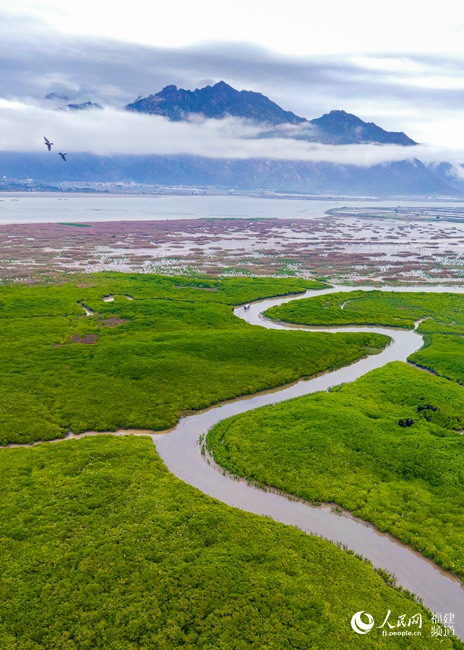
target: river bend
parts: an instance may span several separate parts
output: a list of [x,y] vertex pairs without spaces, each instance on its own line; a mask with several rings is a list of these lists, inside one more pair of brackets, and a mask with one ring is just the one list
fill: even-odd
[[[250,309],[236,308],[234,314],[252,324],[273,329],[289,329],[296,327],[310,331],[317,329],[327,331],[374,332],[389,335],[393,342],[379,354],[358,361],[346,367],[278,389],[231,401],[182,419],[176,427],[168,433],[151,435],[158,453],[170,471],[180,479],[228,505],[260,515],[265,515],[285,524],[296,526],[306,532],[324,537],[348,548],[370,560],[374,566],[389,571],[396,576],[398,584],[411,591],[421,598],[425,606],[434,612],[454,612],[456,621],[455,633],[464,639],[464,618],[459,616],[464,610],[464,589],[460,581],[396,539],[378,531],[372,526],[345,513],[336,515],[329,505],[315,507],[274,492],[262,490],[228,475],[201,453],[201,441],[211,427],[223,419],[267,405],[330,388],[341,383],[353,381],[370,371],[392,361],[404,361],[424,343],[418,332],[387,328],[367,327],[315,328],[286,325],[266,320],[261,314],[269,307],[293,300],[339,291],[352,291],[354,287],[335,287],[324,291],[309,291],[302,295],[266,300],[250,304]],[[436,287],[384,287],[389,291],[445,291],[461,293],[464,289]]]

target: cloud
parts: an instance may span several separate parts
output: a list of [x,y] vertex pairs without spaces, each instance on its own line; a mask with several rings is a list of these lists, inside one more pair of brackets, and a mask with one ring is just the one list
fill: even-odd
[[[274,53],[259,46],[241,43],[220,43],[174,48],[150,46],[85,36],[66,36],[50,29],[49,25],[30,18],[3,14],[0,10],[0,97],[44,107],[51,104],[43,99],[50,92],[65,93],[72,102],[93,101],[115,109],[146,95],[157,92],[169,84],[192,89],[224,80],[237,88],[261,92],[287,110],[310,119],[334,109],[343,109],[388,130],[403,131],[418,142],[435,142],[446,148],[464,151],[464,133],[459,125],[464,97],[464,64],[461,59],[440,55],[411,54],[327,56],[300,57]],[[288,143],[273,142],[274,150],[288,148]],[[310,155],[307,150],[294,155]],[[6,146],[2,135],[0,147]]]
[[[460,109],[464,95],[464,67],[461,59],[441,56],[408,55],[293,56],[278,54],[259,46],[241,43],[218,43],[176,48],[150,46],[85,36],[67,36],[51,30],[46,24],[26,18],[2,14],[0,10],[0,96],[12,98],[32,97],[39,100],[50,92],[67,91],[73,98],[102,101],[114,106],[119,106],[159,90],[169,83],[191,89],[223,79],[235,87],[263,92],[286,109],[309,118],[315,117],[334,108],[343,108],[365,119],[374,119],[387,108],[391,117],[395,106],[425,110],[429,107]],[[398,126],[386,126],[392,130],[404,130]],[[374,114],[370,114],[372,103],[375,107]]]
[[[430,161],[448,159],[442,157],[446,152],[425,147],[408,148],[391,145],[323,145],[285,137],[263,138],[261,128],[253,123],[233,118],[221,120],[197,119],[187,122],[171,122],[165,118],[109,108],[102,110],[67,112],[47,109],[37,105],[7,100],[0,100],[0,131],[2,135],[0,149],[4,151],[42,151],[47,155],[43,142],[44,135],[55,143],[55,151],[66,151],[69,155],[86,152],[101,155],[133,154],[144,155],[172,155],[179,154],[232,159],[258,158],[324,162],[328,162],[365,167],[381,163],[409,159],[413,157],[426,158]],[[294,128],[289,127],[289,136],[294,135]]]

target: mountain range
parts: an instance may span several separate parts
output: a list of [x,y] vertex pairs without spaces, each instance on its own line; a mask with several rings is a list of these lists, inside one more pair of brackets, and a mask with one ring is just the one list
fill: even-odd
[[[187,155],[124,155],[98,156],[90,154],[72,154],[64,167],[61,162],[39,154],[0,153],[0,175],[9,178],[31,178],[41,183],[69,181],[133,182],[151,185],[186,186],[204,186],[221,189],[246,190],[265,190],[319,194],[368,195],[426,195],[437,194],[450,196],[464,194],[464,171],[462,167],[444,163],[425,165],[413,154],[417,143],[403,132],[391,132],[342,110],[333,110],[318,118],[309,120],[283,108],[262,94],[246,90],[239,91],[222,81],[213,85],[191,91],[168,85],[158,93],[139,98],[124,107],[128,111],[160,116],[173,121],[209,118],[220,120],[229,117],[245,120],[259,126],[258,138],[282,138],[334,145],[394,145],[409,148],[412,155],[405,160],[361,167],[351,164],[256,158],[240,159],[215,158]],[[67,104],[59,108],[70,111],[94,110],[102,108],[96,103],[84,102],[79,104]]]
[[59,157],[48,157],[45,164],[43,154],[34,152],[26,156],[22,153],[0,153],[0,173],[8,178],[31,178],[42,184],[64,182],[134,182],[149,185],[215,188],[222,190],[250,191],[257,190],[325,195],[383,196],[440,195],[454,196],[464,194],[464,184],[451,185],[445,175],[439,176],[417,159],[375,165],[363,168],[352,165],[340,165],[324,162],[311,162],[254,158],[250,159],[225,159],[180,155],[147,156],[137,155],[99,156],[91,154],[77,153],[68,158],[69,165],[63,165]]
[[[174,85],[166,86],[162,91],[144,98],[140,98],[124,107],[128,110],[148,114],[164,116],[173,121],[187,120],[194,115],[200,115],[207,118],[222,119],[229,116],[250,120],[265,127],[278,127],[263,133],[262,137],[287,137],[328,144],[358,144],[365,143],[394,144],[404,146],[410,146],[418,144],[403,133],[385,131],[373,123],[367,123],[357,117],[342,110],[333,110],[319,118],[311,120],[296,115],[290,111],[286,111],[262,94],[251,91],[238,91],[223,81],[216,84],[192,91],[178,88]],[[299,129],[292,131],[279,130],[279,125],[299,125]]]
[[200,114],[208,118],[222,119],[227,116],[233,116],[251,120],[263,124],[275,125],[284,123],[291,124],[300,124],[308,120],[283,109],[262,94],[250,91],[237,91],[222,80],[213,86],[209,86],[194,91],[179,89],[174,85],[168,85],[161,92],[141,98],[125,107],[129,110],[168,117],[171,121],[178,121],[187,119],[191,116]]

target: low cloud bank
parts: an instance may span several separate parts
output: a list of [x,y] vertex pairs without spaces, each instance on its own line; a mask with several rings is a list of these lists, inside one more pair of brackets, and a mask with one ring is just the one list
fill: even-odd
[[[335,163],[367,167],[378,164],[415,158],[428,162],[447,160],[458,163],[464,160],[463,153],[425,145],[410,148],[391,145],[324,145],[285,137],[285,129],[276,137],[263,137],[263,130],[253,123],[233,118],[220,120],[198,119],[187,122],[171,122],[163,117],[147,115],[110,108],[99,110],[73,111],[59,111],[47,109],[35,104],[2,99],[0,103],[0,151],[25,152],[42,151],[49,156],[43,141],[44,135],[54,143],[53,152],[81,153],[85,152],[101,155],[131,154],[138,155],[172,155],[179,154],[232,159],[262,158]],[[295,135],[294,129],[289,129],[288,136]]]
[[277,53],[261,46],[239,42],[205,43],[197,45],[172,47],[132,43],[114,38],[66,34],[51,26],[46,15],[41,10],[29,17],[11,6],[0,10],[0,96],[25,102],[32,98],[41,106],[51,105],[43,99],[50,93],[65,95],[73,102],[90,101],[119,108],[141,96],[157,92],[169,84],[191,89],[224,80],[235,88],[261,92],[287,110],[310,119],[334,109],[343,109],[390,131],[403,131],[417,142],[434,141],[454,150],[459,146],[464,152],[464,135],[462,131],[462,107],[464,100],[464,62],[458,53],[411,51],[379,54],[351,53],[301,56]]

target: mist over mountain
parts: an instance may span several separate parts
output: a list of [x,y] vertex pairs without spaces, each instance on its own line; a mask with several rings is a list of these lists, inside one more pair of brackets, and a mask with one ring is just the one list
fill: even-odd
[[438,163],[429,163],[427,167],[431,173],[458,193],[464,194],[464,166],[460,164],[454,164],[446,162],[442,162]]
[[401,195],[460,194],[416,159],[375,165],[363,169],[354,165],[339,165],[331,163],[316,163],[300,161],[258,159],[224,159],[177,155],[169,156],[99,156],[88,154],[75,154],[69,157],[66,166],[57,158],[51,158],[37,153],[26,156],[16,153],[2,153],[0,157],[0,169],[7,178],[33,178],[41,183],[70,181],[105,182],[134,182],[152,185],[215,188],[223,190],[271,190],[285,192],[344,195]]
[[86,101],[87,102],[76,103],[72,103],[62,106],[58,107],[57,111],[58,110],[78,111],[85,110],[101,110],[104,108],[99,104],[94,102]]
[[354,144],[367,143],[394,144],[402,146],[415,146],[417,143],[402,132],[390,132],[386,131],[372,122],[367,123],[356,116],[348,113],[342,110],[333,110],[319,118],[311,120],[310,124],[316,128],[316,140],[325,144]]
[[194,115],[200,115],[207,118],[221,119],[228,116],[251,120],[264,126],[299,125],[298,129],[277,129],[266,132],[260,137],[285,137],[329,144],[345,144],[366,143],[393,144],[403,146],[410,146],[418,144],[404,133],[388,132],[373,123],[367,123],[356,116],[341,110],[333,110],[319,118],[310,120],[285,110],[262,94],[250,91],[238,91],[223,81],[216,84],[192,91],[178,88],[174,85],[166,86],[162,91],[144,98],[139,98],[126,106],[127,110],[148,114],[164,116],[173,121],[187,120]]
[[[203,151],[204,131],[198,131],[193,154],[179,153],[151,155],[101,155],[73,152],[69,147],[66,165],[59,157],[34,153],[0,153],[0,175],[7,179],[33,179],[41,183],[80,182],[119,182],[166,186],[206,187],[224,190],[263,190],[342,195],[464,195],[464,171],[462,166],[445,163],[425,165],[413,154],[417,143],[402,132],[390,132],[371,122],[365,122],[358,117],[341,110],[333,110],[321,117],[309,120],[284,109],[262,94],[246,90],[238,91],[222,81],[216,84],[192,91],[179,89],[174,85],[166,86],[161,92],[138,99],[124,107],[125,111],[143,114],[149,130],[151,115],[158,116],[156,126],[160,134],[166,131],[160,116],[174,123],[189,123],[199,129],[206,128],[213,118],[219,124],[230,124],[230,117],[239,120],[231,124],[254,125],[248,131],[233,129],[235,151],[249,151],[248,157],[234,156],[224,144],[209,155],[196,155],[196,150]],[[394,155],[381,163],[371,155],[371,165],[366,160],[366,145],[377,147],[376,152],[391,151],[391,146],[411,149],[411,157],[397,159]],[[252,152],[271,150],[267,147],[244,148],[246,144],[273,138],[285,143],[285,158],[279,154],[267,157]],[[105,115],[98,104],[89,101],[60,106],[67,111]],[[301,157],[301,145],[291,144],[296,140],[317,143],[318,149],[308,149],[316,156],[330,151],[331,159]],[[130,138],[131,121],[126,121],[125,139]],[[342,154],[351,146],[349,161]],[[288,151],[294,151],[296,156],[289,160]],[[59,98],[54,95],[48,98],[55,101]],[[355,149],[360,145],[358,166],[358,155]],[[213,134],[214,147],[217,141]]]

